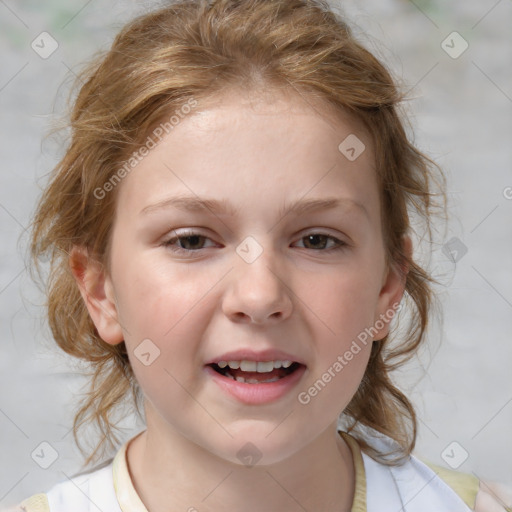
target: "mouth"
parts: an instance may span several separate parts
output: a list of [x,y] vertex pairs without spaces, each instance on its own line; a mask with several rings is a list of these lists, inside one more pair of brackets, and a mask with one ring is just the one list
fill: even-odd
[[269,384],[285,378],[298,371],[302,367],[306,366],[298,362],[286,361],[261,361],[259,362],[242,360],[244,361],[221,361],[207,365],[223,377],[245,384]]

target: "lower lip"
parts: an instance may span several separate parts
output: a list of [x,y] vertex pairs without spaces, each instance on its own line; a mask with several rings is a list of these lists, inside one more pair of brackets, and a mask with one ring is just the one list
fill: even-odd
[[296,385],[305,373],[306,367],[302,365],[292,373],[274,382],[256,384],[242,383],[222,375],[209,366],[206,366],[205,369],[221,389],[245,404],[254,405],[270,403],[276,401],[291,391]]

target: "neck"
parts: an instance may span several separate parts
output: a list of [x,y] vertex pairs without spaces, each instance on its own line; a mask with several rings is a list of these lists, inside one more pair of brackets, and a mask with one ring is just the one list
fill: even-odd
[[160,432],[148,423],[148,429],[130,443],[127,458],[134,487],[149,512],[171,512],[176,511],[201,512],[217,512],[229,510],[243,510],[247,512],[265,512],[279,510],[303,512],[308,509],[320,512],[348,512],[351,508],[354,493],[355,481],[351,450],[337,433],[334,425],[319,436],[310,444],[286,459],[274,464],[263,466],[243,466],[220,458],[173,431]]

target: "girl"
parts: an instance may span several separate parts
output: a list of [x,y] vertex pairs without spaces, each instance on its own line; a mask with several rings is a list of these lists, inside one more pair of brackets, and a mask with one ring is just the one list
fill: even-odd
[[[319,0],[182,0],[132,21],[117,37],[110,51],[86,71],[71,117],[72,140],[39,204],[34,224],[32,251],[35,259],[50,254],[49,322],[61,349],[94,365],[90,392],[74,420],[75,439],[83,426],[94,420],[104,434],[85,464],[97,461],[106,445],[116,446],[112,413],[128,392],[144,406],[146,429],[121,447],[114,459],[23,502],[19,509],[27,511],[270,511],[505,511],[503,498],[473,477],[427,465],[411,454],[416,441],[416,417],[411,403],[390,380],[390,371],[404,363],[423,342],[431,303],[430,276],[414,261],[409,216],[422,215],[429,230],[436,167],[409,143],[397,111],[401,97],[385,67],[352,38],[349,28]],[[390,325],[399,317],[401,338]]]

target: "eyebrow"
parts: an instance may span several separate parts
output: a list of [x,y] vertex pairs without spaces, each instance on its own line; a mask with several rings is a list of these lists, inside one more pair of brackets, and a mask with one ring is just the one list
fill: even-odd
[[[236,216],[240,213],[240,209],[235,207],[225,200],[221,200],[206,198],[201,198],[194,196],[179,196],[166,199],[157,203],[147,206],[141,210],[141,214],[145,214],[164,209],[173,208],[189,212],[201,212],[208,211],[216,215],[221,214]],[[368,213],[365,207],[359,202],[347,198],[329,197],[328,198],[318,199],[299,200],[289,204],[285,204],[279,211],[279,217],[283,217],[288,214],[292,213],[298,216],[322,210],[331,210],[340,207],[348,210],[355,207],[359,211],[368,217]]]
[[173,208],[188,212],[209,211],[215,214],[225,214],[235,216],[239,213],[239,210],[231,205],[225,200],[220,200],[205,198],[201,198],[194,196],[180,196],[176,197],[172,197],[146,207],[141,210],[141,214],[151,213],[151,212],[169,208]]

